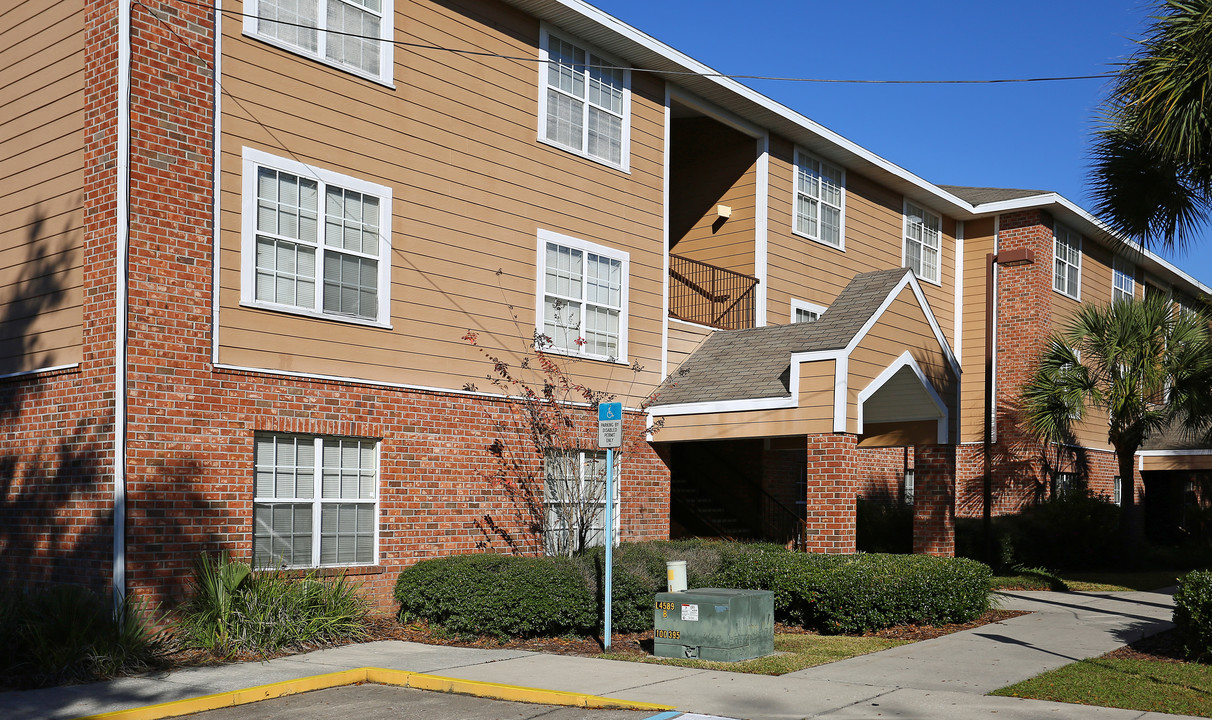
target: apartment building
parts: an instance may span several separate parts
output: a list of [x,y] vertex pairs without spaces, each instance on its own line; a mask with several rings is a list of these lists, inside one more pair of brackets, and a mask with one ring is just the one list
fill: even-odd
[[[194,556],[221,548],[263,567],[346,572],[386,607],[397,571],[423,558],[459,552],[542,552],[552,533],[578,532],[600,541],[605,511],[616,517],[616,542],[702,532],[773,539],[828,553],[854,550],[854,495],[914,495],[916,551],[951,554],[954,515],[982,511],[986,325],[995,325],[996,511],[1014,511],[1074,468],[1042,465],[1013,422],[1013,399],[1039,341],[1080,303],[1163,291],[1186,303],[1209,290],[1158,257],[1120,243],[1091,215],[1053,192],[937,186],[579,0],[221,0],[23,1],[0,13],[5,106],[0,117],[0,406],[6,433],[0,530],[5,575],[19,583],[78,582],[169,602],[181,597]],[[588,408],[570,405],[575,450],[557,463],[537,446],[516,402],[487,381],[495,360],[520,370],[537,338],[573,382],[622,401],[631,445],[619,460],[619,495],[573,528],[553,515],[557,488],[586,485],[601,464]],[[1204,470],[1205,451],[1171,444],[1141,455],[1142,478]],[[1081,436],[1093,461],[1081,479],[1098,492],[1114,493],[1114,460],[1095,420]],[[985,304],[988,275],[995,279],[992,311]],[[733,517],[710,519],[721,504]]]

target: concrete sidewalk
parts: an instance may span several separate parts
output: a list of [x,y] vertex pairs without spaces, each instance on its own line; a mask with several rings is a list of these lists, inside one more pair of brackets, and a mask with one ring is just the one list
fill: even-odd
[[926,641],[776,677],[513,651],[444,647],[392,641],[342,647],[260,663],[198,668],[92,684],[33,691],[0,693],[0,716],[9,720],[70,719],[362,667],[390,668],[466,680],[597,695],[675,707],[681,711],[734,718],[848,718],[889,717],[954,719],[979,717],[1014,718],[1162,718],[1174,716],[1009,698],[985,697],[986,692],[1083,658],[1092,657],[1170,627],[1172,603],[1169,593],[1015,593],[1002,594],[1002,608],[1029,610],[1032,614]]

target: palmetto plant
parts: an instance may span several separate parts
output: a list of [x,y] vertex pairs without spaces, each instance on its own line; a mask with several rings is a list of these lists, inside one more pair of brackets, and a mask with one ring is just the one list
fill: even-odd
[[1107,417],[1107,440],[1115,451],[1122,485],[1122,534],[1129,548],[1140,539],[1141,527],[1135,505],[1133,457],[1146,439],[1176,422],[1184,423],[1193,434],[1207,426],[1212,375],[1212,340],[1207,319],[1198,313],[1176,309],[1173,303],[1160,295],[1143,300],[1122,301],[1106,305],[1084,304],[1063,331],[1051,337],[1042,353],[1036,370],[1022,391],[1025,422],[1045,443],[1071,443],[1075,427],[1086,419],[1093,409],[1101,410]]
[[1135,240],[1184,247],[1212,213],[1212,0],[1163,0],[1137,54],[1122,65],[1106,104],[1104,126],[1095,134],[1090,177],[1098,213],[1116,230]]

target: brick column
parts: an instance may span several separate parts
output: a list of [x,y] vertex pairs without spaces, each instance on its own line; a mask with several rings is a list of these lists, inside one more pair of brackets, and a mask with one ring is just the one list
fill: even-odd
[[954,556],[955,544],[954,536],[956,448],[952,445],[915,446],[915,474],[913,540],[913,553],[918,554],[927,554],[939,556]]
[[855,435],[839,434],[807,435],[807,524],[806,531],[808,551],[826,553],[855,553],[857,439]]

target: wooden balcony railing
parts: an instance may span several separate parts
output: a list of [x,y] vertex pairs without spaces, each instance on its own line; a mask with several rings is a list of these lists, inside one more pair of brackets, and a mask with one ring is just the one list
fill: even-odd
[[670,317],[722,329],[741,329],[754,327],[756,286],[760,283],[757,278],[681,256],[670,255]]

